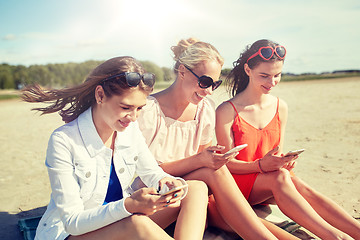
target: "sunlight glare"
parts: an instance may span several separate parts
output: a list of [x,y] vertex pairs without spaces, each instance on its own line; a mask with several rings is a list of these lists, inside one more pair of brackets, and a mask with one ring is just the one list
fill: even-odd
[[131,1],[125,1],[123,6],[124,6],[126,10],[125,14],[125,18],[135,22],[135,25],[141,26],[142,25],[147,29],[152,31],[154,35],[161,35],[166,28],[170,27],[172,21],[172,17],[178,6],[178,1],[172,0],[151,0],[153,1],[145,0],[133,0]]

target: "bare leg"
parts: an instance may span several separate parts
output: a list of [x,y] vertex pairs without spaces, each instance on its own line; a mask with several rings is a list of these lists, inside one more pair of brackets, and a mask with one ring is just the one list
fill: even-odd
[[162,239],[173,239],[165,233],[166,232],[162,229],[148,217],[143,215],[133,215],[109,225],[100,229],[82,235],[76,236],[70,236],[68,240],[87,240],[110,239],[117,239],[122,240],[127,239],[136,240],[140,240],[155,239],[153,240]]
[[208,189],[205,183],[200,181],[187,181],[189,187],[187,196],[182,200],[180,208],[171,208],[165,209],[154,214],[149,217],[163,228],[167,227],[171,223],[177,219],[174,236],[175,239],[187,239],[185,240],[197,239],[198,240],[203,238],[205,227],[207,211],[208,195]]
[[[218,211],[216,207],[216,203],[214,198],[210,196],[208,212],[209,218],[209,225],[214,226],[215,226],[229,232],[233,232],[233,231],[229,225],[227,225]],[[293,235],[292,235],[279,227],[263,219],[259,218],[266,227],[266,228],[270,230],[271,233],[281,240],[297,240],[300,238],[298,238]]]
[[262,224],[237,186],[234,180],[226,166],[224,166],[217,170],[213,170],[208,168],[202,168],[194,171],[183,177],[186,179],[200,180],[205,182],[209,187],[213,194],[217,204],[217,207],[221,215],[228,225],[239,235],[246,239],[276,239],[266,227]]
[[360,239],[360,223],[352,217],[343,209],[333,201],[315,190],[308,185],[297,177],[292,177],[293,182],[296,188],[299,192],[313,208],[318,214],[330,224],[335,227],[347,233],[355,239]]
[[152,239],[156,240],[161,239],[172,239],[163,229],[177,219],[177,222],[175,232],[175,239],[190,239],[202,239],[204,233],[207,211],[206,211],[208,199],[208,189],[204,182],[197,181],[188,181],[189,187],[187,196],[182,201],[180,207],[172,208],[170,207],[155,213],[149,217],[142,215],[133,215],[102,228],[79,236],[70,236],[68,240],[117,239],[145,240]]
[[280,209],[289,217],[315,234],[323,239],[352,239],[346,234],[340,231],[329,224],[325,220],[319,216],[311,206],[301,195],[297,190],[291,179],[290,173],[284,169],[281,170],[264,174],[259,174],[255,182],[248,201],[252,204],[257,204],[267,200],[273,196]]
[[279,239],[284,240],[293,240],[300,239],[295,236],[282,229],[274,224],[266,220],[262,219],[261,220],[266,227]]
[[228,232],[234,232],[234,231],[225,221],[218,210],[216,204],[216,202],[213,195],[210,195],[209,197],[208,212],[208,225],[210,226],[214,226],[218,228],[222,229]]

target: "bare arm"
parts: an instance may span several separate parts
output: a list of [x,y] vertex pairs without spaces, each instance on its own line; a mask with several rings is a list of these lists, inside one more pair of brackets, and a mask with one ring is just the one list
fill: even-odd
[[183,176],[193,171],[204,167],[214,169],[218,169],[228,162],[229,160],[234,158],[235,154],[229,154],[225,155],[221,153],[216,153],[221,151],[225,148],[222,146],[211,146],[211,142],[207,143],[209,144],[201,145],[199,148],[198,153],[192,156],[179,160],[164,163],[160,165],[164,171],[174,176]]
[[[225,148],[223,152],[227,151],[235,146],[233,133],[231,128],[236,114],[230,103],[224,102],[217,108],[216,113],[216,121],[215,130],[218,144],[224,146]],[[227,166],[232,173],[243,174],[256,172],[260,172],[257,164],[253,162],[249,163],[250,162],[240,161],[235,159],[231,159],[227,164]]]
[[183,176],[190,172],[200,168],[204,167],[204,164],[201,159],[201,153],[198,153],[194,155],[183,159],[172,161],[166,162],[161,164],[160,167],[162,167],[164,171],[174,176]]

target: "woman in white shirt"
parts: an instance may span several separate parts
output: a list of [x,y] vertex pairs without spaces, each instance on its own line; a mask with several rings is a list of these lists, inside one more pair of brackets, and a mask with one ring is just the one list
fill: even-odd
[[[153,88],[155,77],[152,73],[145,73],[141,65],[131,57],[116,57],[103,63],[93,70],[84,83],[71,88],[56,90],[45,90],[36,85],[26,88],[23,92],[23,100],[30,102],[51,102],[52,104],[43,108],[34,108],[45,113],[59,112],[66,124],[55,130],[51,135],[48,146],[46,160],[52,191],[50,203],[38,226],[35,239],[173,239],[162,229],[177,219],[174,235],[175,239],[202,239],[205,226],[207,199],[207,189],[204,183],[197,181],[186,182],[180,178],[175,178],[164,172],[157,164],[147,146],[136,121],[140,111],[146,103],[146,99]],[[137,190],[130,187],[136,173],[147,187]],[[168,195],[160,195],[175,187],[189,186]]]
[[[221,151],[225,148],[221,146],[212,146],[213,136],[215,125],[215,104],[207,97],[222,83],[219,79],[223,63],[223,59],[215,47],[208,43],[190,38],[182,40],[175,46],[171,48],[174,54],[176,79],[171,86],[149,97],[147,105],[139,118],[139,126],[153,155],[165,172],[186,179],[195,179],[203,181],[208,185],[211,193],[208,210],[209,224],[225,230],[235,232],[244,239],[295,239],[295,237],[272,224],[266,221],[259,220],[239,189],[226,166],[228,161],[234,158],[235,154],[218,154],[217,151]],[[222,223],[224,218],[227,224]]]

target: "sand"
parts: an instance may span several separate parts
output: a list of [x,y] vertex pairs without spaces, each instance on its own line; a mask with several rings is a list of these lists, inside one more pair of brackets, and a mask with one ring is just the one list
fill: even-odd
[[[355,218],[360,219],[360,161],[360,97],[358,93],[360,89],[360,77],[343,79],[294,82],[283,82],[273,90],[273,94],[278,96],[287,102],[289,107],[289,116],[285,144],[285,150],[292,150],[304,147],[306,150],[297,161],[295,172],[299,177],[319,191],[330,197]],[[41,105],[20,102],[19,100],[5,100],[0,102],[0,165],[1,169],[0,178],[0,239],[22,239],[17,226],[17,219],[41,214],[49,201],[50,193],[50,187],[46,169],[44,165],[46,147],[48,139],[52,131],[62,124],[60,117],[56,114],[41,116],[29,109]],[[217,105],[228,98],[227,93],[221,87],[212,97]]]

